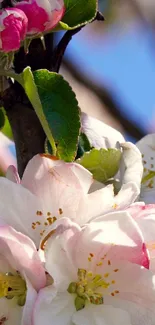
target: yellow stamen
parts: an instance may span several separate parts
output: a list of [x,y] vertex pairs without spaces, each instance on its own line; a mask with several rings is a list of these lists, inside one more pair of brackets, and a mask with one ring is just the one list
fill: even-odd
[[16,297],[18,298],[17,301],[18,304],[23,306],[25,304],[26,292],[26,283],[24,279],[19,275],[14,275],[10,273],[8,273],[4,274],[0,273],[0,298],[5,297],[8,299],[13,299],[11,298]]
[[47,241],[55,232],[55,230],[53,230],[49,232],[42,241],[40,247],[43,251],[45,249],[45,245]]

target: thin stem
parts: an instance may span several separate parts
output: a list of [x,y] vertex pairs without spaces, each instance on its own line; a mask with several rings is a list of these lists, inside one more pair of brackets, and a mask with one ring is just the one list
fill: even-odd
[[18,82],[19,84],[23,85],[23,80],[21,75],[19,74],[17,74],[13,71],[15,70],[6,70],[0,69],[0,76],[3,76],[12,78]]
[[[79,32],[87,25],[84,25],[72,30],[68,30],[64,35],[55,49],[53,53],[52,59],[51,62],[51,71],[55,72],[59,72],[60,66],[62,62],[63,57],[66,49],[73,36]],[[102,14],[98,11],[93,21],[97,20],[100,21],[104,21],[104,18]]]

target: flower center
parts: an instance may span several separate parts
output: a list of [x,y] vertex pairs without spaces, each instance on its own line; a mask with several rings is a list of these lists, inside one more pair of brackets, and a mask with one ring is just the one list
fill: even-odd
[[78,274],[77,272],[78,277],[78,281],[76,282],[71,282],[68,287],[67,291],[72,294],[76,294],[75,301],[74,301],[76,309],[76,310],[80,310],[84,308],[87,302],[98,305],[103,304],[103,298],[102,289],[107,289],[110,285],[110,283],[105,281],[101,275],[99,274],[94,275],[91,271],[87,271],[84,269],[78,269]]
[[5,273],[7,274],[0,273],[0,297],[4,297],[8,299],[12,299],[12,298],[16,297],[18,306],[19,305],[22,306],[25,304],[26,296],[26,291],[27,291],[26,287],[26,283],[24,279],[18,274],[15,275],[11,273]]
[[[142,180],[142,184],[143,188],[146,188],[151,189],[155,187],[155,169],[154,160],[154,156],[150,157],[151,156],[144,157],[144,154],[142,154],[142,160],[144,168],[143,176]],[[153,147],[152,150],[154,150]]]

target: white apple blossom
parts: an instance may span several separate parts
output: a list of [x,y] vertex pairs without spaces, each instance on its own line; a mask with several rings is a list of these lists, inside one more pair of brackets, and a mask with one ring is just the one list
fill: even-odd
[[141,191],[139,200],[141,200],[145,202],[146,203],[155,203],[155,134],[149,134],[136,143],[136,145],[140,151],[141,152],[144,170],[141,188]]
[[117,142],[123,143],[125,140],[123,136],[120,132],[106,124],[97,119],[90,116],[83,112],[82,111],[81,117],[81,121],[82,127],[81,131],[86,134],[89,140],[91,145],[96,148],[103,148],[107,149],[110,148],[114,148],[117,146]]
[[48,156],[37,155],[29,162],[26,168],[22,179],[20,183],[19,177],[14,167],[9,167],[8,174],[9,180],[5,178],[0,178],[0,214],[5,222],[9,224],[18,230],[30,236],[38,246],[41,239],[44,233],[55,220],[63,217],[67,217],[75,221],[80,225],[83,225],[97,217],[112,211],[125,209],[134,202],[139,193],[139,189],[135,182],[129,182],[123,185],[118,194],[114,197],[113,185],[109,185],[104,188],[93,192],[89,194],[89,189],[93,181],[92,174],[87,170],[81,166],[75,163],[67,163]]
[[60,223],[58,220],[51,228],[51,232],[45,244],[45,265],[49,274],[53,277],[54,283],[53,285],[41,290],[38,295],[33,316],[34,325],[51,325],[51,320],[53,324],[66,325],[98,325],[102,324],[111,325],[154,325],[155,313],[155,285],[153,273],[144,267],[148,267],[148,257],[143,238],[140,231],[132,217],[126,212],[118,212],[106,215],[97,222],[93,222],[81,229],[79,226],[68,219],[63,218]]
[[145,205],[145,203],[143,202],[139,202],[132,204],[126,211],[131,215],[138,225],[142,232],[150,257],[150,268],[155,274],[155,204],[151,204]]
[[42,265],[35,246],[31,240],[26,236],[14,230],[12,227],[8,226],[1,222],[0,229],[0,325],[32,325],[32,317],[34,305],[37,295],[37,291],[45,286],[46,282],[45,270]]

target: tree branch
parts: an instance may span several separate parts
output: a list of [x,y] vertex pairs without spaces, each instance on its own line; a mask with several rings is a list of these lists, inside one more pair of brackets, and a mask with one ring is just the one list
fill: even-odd
[[16,148],[16,155],[17,157],[18,171],[21,178],[28,162],[34,155],[44,152],[45,135],[35,112],[32,108],[25,95],[23,93],[23,98],[21,98],[20,94],[23,90],[19,90],[19,94],[17,96],[17,92],[14,87],[9,88],[3,96],[3,100],[5,104],[5,108],[12,130]]
[[[10,84],[10,88],[7,89],[1,96],[1,103],[4,107],[10,123],[13,133],[15,143],[17,159],[18,170],[21,178],[28,161],[34,156],[39,153],[43,153],[44,149],[45,135],[41,125],[36,114],[31,105],[23,89],[16,81],[14,84]],[[30,46],[28,55],[24,54],[24,50],[22,47],[19,51],[15,56],[14,64],[15,68],[15,72],[19,73],[22,72],[25,67],[29,65],[34,70],[44,68],[49,69],[50,63],[50,59],[52,54],[53,46],[53,34],[49,34],[45,36],[45,42],[47,47],[47,51],[44,50],[40,39],[33,40]]]

